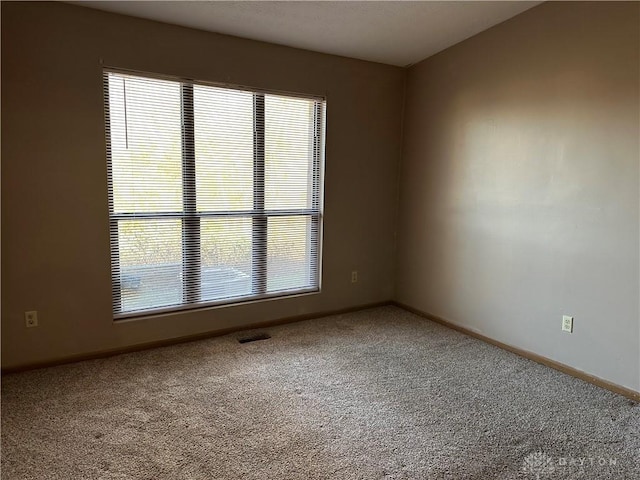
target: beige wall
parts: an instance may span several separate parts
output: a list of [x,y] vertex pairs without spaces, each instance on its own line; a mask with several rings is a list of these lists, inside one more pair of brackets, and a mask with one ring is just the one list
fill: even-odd
[[[2,364],[5,368],[251,323],[390,300],[393,294],[394,228],[397,194],[395,181],[400,151],[400,130],[404,73],[402,69],[239,39],[106,13],[67,4],[2,3]],[[107,192],[101,69],[103,65],[272,89],[324,95],[328,96],[323,289],[321,294],[232,307],[204,310],[115,324],[111,314]],[[27,310],[38,310],[40,327],[26,330],[23,314]],[[350,270],[359,269],[359,283],[350,284]]]
[[[639,50],[640,3],[558,3],[550,2],[530,10],[411,68],[408,77],[403,158],[401,164],[397,299],[413,307],[440,316],[505,343],[534,352],[618,384],[640,391],[639,300]],[[562,314],[575,315],[575,331],[570,335],[560,331]]]

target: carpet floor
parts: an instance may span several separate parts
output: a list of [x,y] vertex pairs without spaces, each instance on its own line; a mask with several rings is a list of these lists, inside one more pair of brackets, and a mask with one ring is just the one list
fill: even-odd
[[237,342],[246,332],[196,342],[4,376],[2,382],[2,479],[390,479],[640,479],[640,404],[390,306],[266,329],[272,338],[243,344]]

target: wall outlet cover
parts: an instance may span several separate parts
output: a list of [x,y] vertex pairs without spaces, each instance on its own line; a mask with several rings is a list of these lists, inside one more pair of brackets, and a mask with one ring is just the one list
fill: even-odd
[[37,311],[26,311],[24,317],[25,315],[25,325],[27,328],[31,328],[39,326],[38,325],[38,318]]

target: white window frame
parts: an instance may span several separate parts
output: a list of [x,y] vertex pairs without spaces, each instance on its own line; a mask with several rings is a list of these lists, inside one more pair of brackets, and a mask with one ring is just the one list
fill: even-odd
[[[113,317],[115,321],[138,317],[217,306],[228,305],[321,292],[322,266],[322,250],[326,101],[325,97],[251,88],[241,86],[201,81],[113,68],[103,68],[103,78],[107,164],[109,219],[111,254]],[[114,207],[109,102],[108,73],[121,74],[179,82],[181,86],[183,212],[116,213]],[[193,85],[203,85],[253,93],[254,130],[253,145],[253,209],[244,211],[196,211],[196,188]],[[181,304],[131,311],[122,311],[122,292],[118,242],[118,221],[123,220],[154,220],[168,218],[181,219],[183,256],[182,269],[183,296]],[[301,98],[314,101],[314,119],[311,209],[265,210],[265,98],[267,94]],[[251,294],[212,301],[200,301],[200,219],[205,218],[223,218],[252,218],[252,261]],[[310,268],[310,287],[272,292],[267,292],[267,223],[269,218],[294,215],[310,217],[310,235],[317,240],[309,242],[313,250],[309,261],[317,263]]]

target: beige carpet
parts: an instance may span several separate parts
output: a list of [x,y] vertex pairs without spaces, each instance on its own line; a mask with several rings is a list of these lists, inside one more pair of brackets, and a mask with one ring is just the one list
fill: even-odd
[[267,329],[273,338],[240,345],[237,334],[203,341],[2,377],[2,479],[475,479],[640,479],[640,406],[624,398],[420,318],[393,306]]

